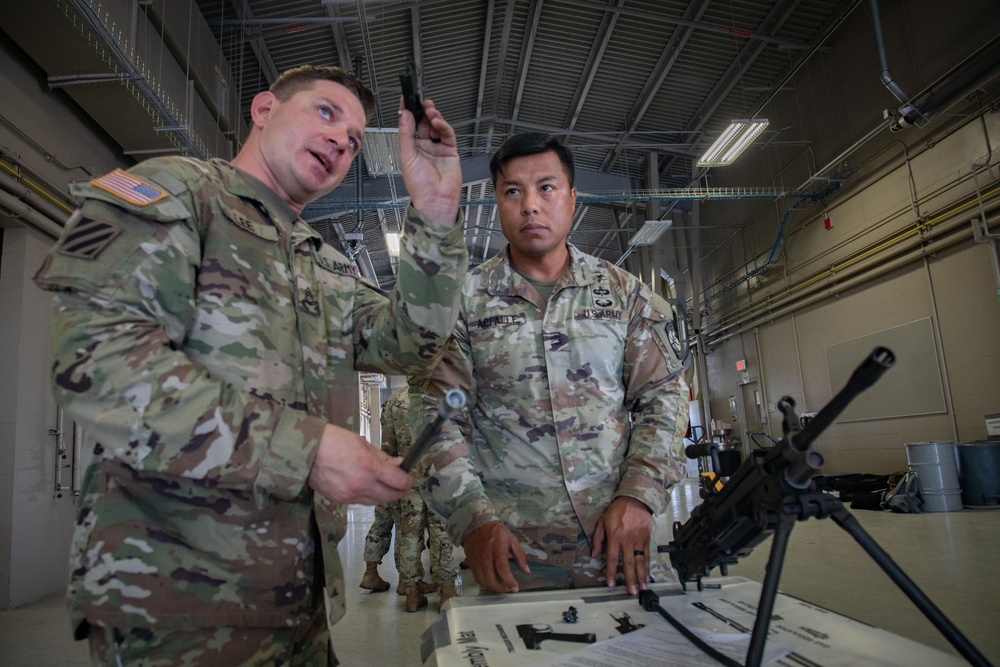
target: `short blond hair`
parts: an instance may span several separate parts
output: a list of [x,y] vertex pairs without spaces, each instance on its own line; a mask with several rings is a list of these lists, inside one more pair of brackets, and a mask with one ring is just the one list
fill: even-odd
[[343,86],[349,90],[359,99],[365,112],[367,120],[374,114],[376,102],[373,92],[351,72],[336,66],[303,65],[284,71],[268,89],[283,103],[300,91],[309,89],[316,81],[325,80],[332,81]]

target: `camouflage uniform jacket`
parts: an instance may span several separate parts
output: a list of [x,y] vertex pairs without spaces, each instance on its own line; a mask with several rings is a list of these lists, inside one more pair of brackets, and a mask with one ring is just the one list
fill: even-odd
[[406,456],[413,442],[410,431],[408,414],[409,408],[408,391],[406,386],[394,390],[382,408],[381,423],[382,428],[381,447],[384,452],[391,456]]
[[119,627],[286,626],[301,624],[323,599],[321,584],[325,579],[331,623],[343,615],[343,576],[336,546],[345,529],[346,508],[315,496],[306,482],[326,422],[353,429],[343,407],[354,403],[358,369],[406,374],[438,358],[452,329],[467,259],[461,223],[450,231],[408,210],[398,286],[388,298],[361,280],[347,259],[332,248],[268,187],[224,161],[166,158],[145,161],[128,172],[117,171],[75,189],[83,202],[36,277],[39,287],[56,292],[52,325],[53,391],[58,404],[85,427],[84,451],[91,457],[85,472],[71,557],[70,608],[79,637],[90,623]]
[[536,292],[510,265],[508,249],[469,272],[464,285],[461,313],[453,340],[430,380],[411,381],[411,405],[422,404],[415,430],[431,419],[436,411],[436,399],[451,385],[466,390],[471,408],[446,425],[429,458],[426,490],[433,507],[449,520],[449,529],[458,544],[474,529],[491,520],[502,519],[520,540],[529,560],[569,566],[581,531],[591,540],[600,516],[616,495],[637,498],[658,514],[665,509],[669,488],[683,477],[682,440],[687,424],[688,394],[677,352],[672,351],[669,306],[632,275],[570,246],[571,267],[557,282],[545,309]]

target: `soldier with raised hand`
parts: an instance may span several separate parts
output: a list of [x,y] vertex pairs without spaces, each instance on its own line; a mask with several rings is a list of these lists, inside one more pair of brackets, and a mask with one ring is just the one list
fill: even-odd
[[499,593],[536,589],[617,585],[619,576],[632,596],[649,585],[651,569],[653,516],[664,511],[670,487],[684,477],[682,441],[687,425],[688,394],[676,343],[671,344],[669,305],[634,276],[567,243],[577,198],[571,152],[551,136],[529,132],[507,138],[492,157],[490,164],[501,227],[508,244],[498,255],[472,270],[464,283],[460,318],[451,344],[430,378],[411,380],[411,401],[422,417],[414,424],[416,434],[435,416],[438,400],[450,386],[467,391],[469,407],[448,424],[426,460],[426,488],[435,509],[447,518],[454,541],[463,546],[474,577],[484,590]]
[[89,639],[94,664],[193,665],[336,664],[327,626],[342,617],[344,581],[336,546],[346,526],[346,503],[376,504],[403,497],[413,482],[394,460],[359,436],[351,419],[358,370],[405,374],[436,362],[454,325],[459,289],[467,264],[462,225],[457,223],[461,176],[454,131],[429,99],[419,128],[400,103],[399,131],[404,181],[410,196],[397,288],[387,296],[361,279],[347,258],[329,246],[299,216],[305,205],[339,185],[359,150],[375,97],[356,77],[341,68],[305,66],[286,72],[251,102],[252,127],[243,148],[231,162],[176,157],[152,159],[81,185],[74,192],[83,202],[36,277],[36,284],[55,293],[51,337],[54,397],[84,429],[87,464],[79,503],[68,596],[75,637]]

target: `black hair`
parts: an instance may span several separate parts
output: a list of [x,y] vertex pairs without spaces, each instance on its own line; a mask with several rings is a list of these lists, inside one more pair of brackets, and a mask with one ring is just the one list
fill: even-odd
[[561,144],[554,136],[543,133],[530,132],[511,135],[501,144],[490,160],[490,170],[495,188],[498,176],[502,172],[504,165],[511,160],[518,157],[537,154],[552,151],[556,153],[568,178],[570,187],[574,185],[575,172],[572,153],[569,148]]

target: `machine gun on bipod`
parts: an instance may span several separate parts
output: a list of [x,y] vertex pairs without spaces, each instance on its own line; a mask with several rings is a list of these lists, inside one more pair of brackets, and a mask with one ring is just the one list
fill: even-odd
[[[866,532],[836,497],[817,490],[812,478],[821,470],[824,458],[811,447],[817,436],[830,425],[854,398],[877,381],[895,362],[894,354],[888,348],[878,347],[856,369],[843,389],[803,428],[796,413],[794,400],[786,395],[777,404],[783,416],[783,438],[776,446],[752,451],[721,489],[708,494],[684,524],[674,523],[672,541],[657,551],[668,554],[683,586],[692,581],[702,590],[702,581],[716,566],[726,576],[729,567],[770,536],[774,536],[746,662],[748,667],[760,665],[789,537],[796,521],[811,518],[831,518],[852,536],[961,654],[974,665],[989,667],[989,663]],[[640,602],[647,611],[657,611],[677,628],[677,622],[659,605],[657,595],[651,591],[640,591]],[[695,637],[688,637],[724,665],[739,665]],[[694,458],[706,455],[705,445],[691,445],[686,450],[687,456]]]

